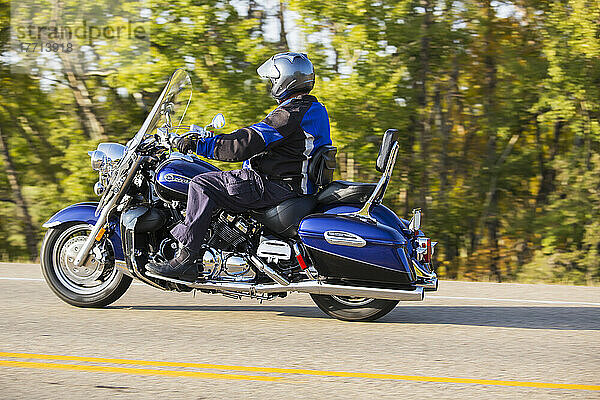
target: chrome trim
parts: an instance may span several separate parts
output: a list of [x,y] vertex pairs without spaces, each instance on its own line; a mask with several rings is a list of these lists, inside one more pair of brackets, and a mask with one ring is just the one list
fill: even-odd
[[414,233],[418,232],[421,226],[422,213],[420,208],[415,208],[417,209],[413,209],[413,215],[409,223],[409,230],[413,231]]
[[422,287],[427,291],[436,291],[438,288],[438,280],[437,276],[435,272],[426,270],[425,267],[421,266],[418,262],[413,259],[411,259],[415,273],[417,276],[417,281],[415,284]]
[[91,168],[95,171],[102,171],[107,168],[110,161],[106,154],[98,149],[93,151],[88,151],[88,155],[90,156],[90,160]]
[[137,277],[132,274],[129,270],[126,262],[122,260],[115,260],[115,267],[119,270],[124,274],[130,276],[130,277],[138,279]]
[[56,220],[58,221],[48,222],[45,223],[41,226],[44,228],[52,228],[60,225],[65,221],[60,221]]
[[94,193],[98,196],[100,196],[104,193],[106,188],[105,187],[100,181],[99,181],[95,183],[93,189]]
[[97,145],[97,150],[103,152],[108,158],[110,162],[114,162],[119,161],[125,156],[126,152],[126,146],[119,143],[105,142],[106,143],[101,143]]
[[437,275],[433,272],[426,271],[420,264],[413,259],[411,259],[416,275],[421,277],[428,278],[433,278]]
[[[318,271],[316,271],[312,265],[307,264],[305,269],[303,271],[310,280],[317,280],[318,275]],[[303,259],[306,265],[306,260],[302,254],[299,245],[296,243],[294,243],[293,247],[296,258],[299,256]],[[312,269],[313,271],[310,270]]]
[[[122,197],[124,191],[129,185],[138,168],[142,161],[142,156],[137,156],[132,165],[121,186],[117,192],[102,209],[102,211],[98,219],[86,241],[79,252],[74,262],[74,266],[80,266],[84,262],[93,246],[96,237],[101,228],[105,225],[109,214]],[[114,190],[116,189],[110,186],[109,185],[108,190]],[[106,191],[104,195],[107,195]]]
[[383,197],[387,188],[396,160],[399,149],[399,145],[397,141],[394,144],[390,153],[390,157],[383,173],[374,191],[361,209],[355,212],[339,214],[348,216],[355,217],[368,221],[376,223],[377,222],[370,214],[370,209],[374,203],[379,203]]
[[248,258],[254,265],[258,269],[262,272],[269,276],[273,280],[281,285],[286,286],[290,284],[290,283],[287,279],[280,275],[261,260],[257,256],[252,255]]
[[324,231],[324,237],[327,242],[333,245],[338,245],[356,247],[363,247],[366,245],[366,241],[360,236],[353,233],[342,231]]
[[316,281],[308,281],[293,283],[288,285],[268,284],[257,284],[216,282],[212,281],[202,282],[188,282],[165,277],[147,272],[147,276],[163,280],[188,286],[195,289],[212,290],[220,292],[237,292],[253,294],[277,293],[286,292],[294,292],[329,295],[356,297],[361,297],[407,301],[422,301],[424,298],[424,291],[423,287],[417,287],[413,290],[387,289],[352,286],[338,285],[323,283]]
[[149,279],[145,276],[141,272],[138,266],[135,257],[135,250],[134,253],[130,255],[129,259],[132,265],[133,271],[133,275],[141,281],[150,285],[151,286],[164,290],[166,290],[166,288],[155,282]]
[[419,278],[415,284],[416,285],[424,288],[424,290],[429,291],[437,291],[439,282],[437,278],[438,277],[422,278],[423,277]]

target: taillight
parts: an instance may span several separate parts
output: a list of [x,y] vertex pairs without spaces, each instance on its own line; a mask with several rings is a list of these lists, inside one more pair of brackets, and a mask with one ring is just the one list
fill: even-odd
[[417,253],[419,260],[429,264],[432,260],[432,243],[430,238],[420,237],[417,240]]

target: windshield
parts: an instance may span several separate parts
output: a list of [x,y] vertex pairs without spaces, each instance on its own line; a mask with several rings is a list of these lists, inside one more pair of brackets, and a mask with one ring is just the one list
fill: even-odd
[[190,77],[184,69],[177,69],[173,74],[142,125],[139,131],[127,145],[129,151],[134,151],[147,134],[151,134],[156,129],[160,122],[169,129],[174,129],[181,124],[184,118],[192,96],[192,86]]
[[177,69],[173,74],[150,111],[136,135],[127,143],[125,156],[120,159],[118,166],[112,172],[107,186],[102,196],[96,209],[96,216],[98,216],[105,205],[121,191],[122,187],[125,182],[125,178],[130,170],[136,157],[136,150],[146,135],[150,134],[157,128],[159,124],[167,130],[177,130],[183,120],[190,102],[191,101],[192,91],[191,79],[185,70],[181,69]]

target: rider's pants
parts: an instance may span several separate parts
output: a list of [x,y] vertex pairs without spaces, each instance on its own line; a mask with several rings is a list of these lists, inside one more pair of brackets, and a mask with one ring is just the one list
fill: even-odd
[[211,172],[196,176],[190,183],[189,187],[185,221],[174,227],[171,232],[176,239],[185,246],[191,249],[199,249],[202,244],[210,223],[213,211],[217,209],[224,209],[236,212],[242,212],[249,209],[260,209],[276,205],[288,199],[299,195],[290,189],[268,180],[253,170],[244,169],[240,170]]

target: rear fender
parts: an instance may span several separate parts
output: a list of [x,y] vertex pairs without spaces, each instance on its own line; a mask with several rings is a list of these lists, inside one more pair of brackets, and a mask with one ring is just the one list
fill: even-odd
[[[83,202],[81,203],[73,204],[57,212],[46,222],[42,226],[45,228],[55,228],[66,223],[81,222],[94,226],[99,218],[95,214],[96,208],[98,204],[97,202]],[[111,223],[112,231],[109,237],[114,249],[116,260],[124,260],[121,242],[119,224],[117,223]]]

